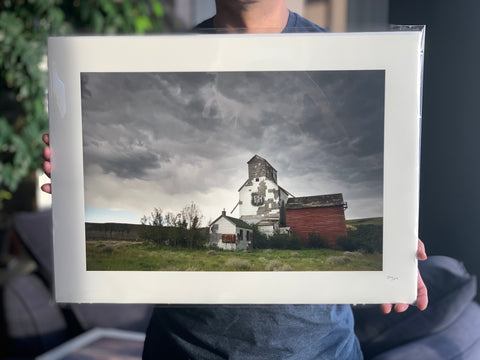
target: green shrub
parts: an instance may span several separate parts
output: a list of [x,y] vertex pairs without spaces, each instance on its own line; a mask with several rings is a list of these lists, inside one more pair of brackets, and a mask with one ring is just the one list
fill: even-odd
[[312,249],[329,248],[329,244],[328,240],[317,233],[313,232],[308,234],[307,243],[307,247]]
[[253,239],[252,243],[254,249],[265,249],[269,248],[268,239],[266,235],[259,230],[257,225],[252,225],[253,235]]
[[203,249],[208,243],[208,228],[202,228],[188,229],[181,227],[158,226],[148,225],[141,225],[139,232],[139,237],[143,240],[149,241],[160,245],[164,245],[169,247],[176,248]]
[[299,239],[293,234],[286,234],[276,233],[268,237],[269,248],[278,249],[299,250],[301,247]]
[[359,251],[367,253],[382,253],[383,249],[383,226],[375,225],[367,224],[369,225],[357,225],[355,230],[350,230],[346,236],[339,237],[336,242],[337,246],[344,251]]
[[358,245],[355,240],[348,236],[340,236],[336,241],[337,246],[341,249],[345,251],[349,251],[352,252],[356,250],[357,250],[357,245]]

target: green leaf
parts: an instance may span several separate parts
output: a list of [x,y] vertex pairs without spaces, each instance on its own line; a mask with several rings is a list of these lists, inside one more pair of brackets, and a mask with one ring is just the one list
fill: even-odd
[[10,141],[10,139],[13,133],[13,129],[11,125],[9,123],[8,119],[4,117],[0,117],[0,152],[6,151],[6,149],[5,148]]
[[[0,203],[4,200],[10,200],[12,197],[12,193],[8,191],[4,190],[0,190]],[[1,206],[0,208],[1,210]]]
[[164,10],[162,5],[159,1],[155,0],[151,0],[151,4],[154,15],[158,18],[163,18],[164,14]]
[[152,24],[150,20],[147,16],[140,16],[135,19],[135,29],[136,33],[141,34],[145,33],[147,31],[152,29],[153,28]]

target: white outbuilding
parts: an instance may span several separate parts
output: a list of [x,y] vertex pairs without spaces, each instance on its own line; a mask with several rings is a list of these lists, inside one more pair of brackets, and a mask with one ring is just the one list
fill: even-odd
[[209,228],[209,242],[210,246],[216,246],[221,249],[233,251],[248,250],[252,248],[253,236],[253,231],[249,224],[241,220],[226,215],[226,211],[223,211],[221,216],[212,222]]

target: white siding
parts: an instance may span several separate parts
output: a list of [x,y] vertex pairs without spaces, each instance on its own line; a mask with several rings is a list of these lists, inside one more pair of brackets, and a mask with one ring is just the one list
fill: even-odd
[[218,224],[218,230],[215,232],[222,234],[236,234],[236,227],[233,223],[226,219],[226,218],[223,217],[219,219],[215,224]]
[[[226,250],[237,251],[243,250],[247,250],[252,241],[253,233],[251,229],[244,228],[242,227],[238,227],[229,220],[224,217],[222,217],[213,224],[211,226],[215,227],[215,230],[210,232],[210,245],[215,245],[219,248]],[[236,243],[222,243],[222,234],[232,234],[236,236]],[[240,231],[243,234],[240,238]],[[247,239],[247,232],[248,234],[248,242]]]
[[237,249],[237,245],[234,243],[224,243],[220,240],[217,245],[220,249],[231,251],[236,251]]
[[[278,185],[272,181],[264,177],[260,177],[258,182],[253,179],[252,184],[243,186],[239,193],[239,198],[240,202],[239,209],[239,213],[240,217],[245,216],[258,215],[262,216],[279,215],[279,208]],[[264,201],[265,205],[257,206],[252,205],[252,193],[264,193]],[[262,208],[266,206],[265,211],[262,212],[262,215],[258,214],[259,208]],[[261,186],[265,186],[266,190],[261,190]]]
[[274,225],[260,225],[257,229],[266,235],[270,236],[273,235],[276,229],[275,229]]

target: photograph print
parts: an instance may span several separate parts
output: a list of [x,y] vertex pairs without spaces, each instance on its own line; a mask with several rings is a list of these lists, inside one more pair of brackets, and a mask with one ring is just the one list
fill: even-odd
[[81,72],[81,93],[87,270],[172,271],[382,271],[385,71],[381,70],[314,71],[159,72]]

